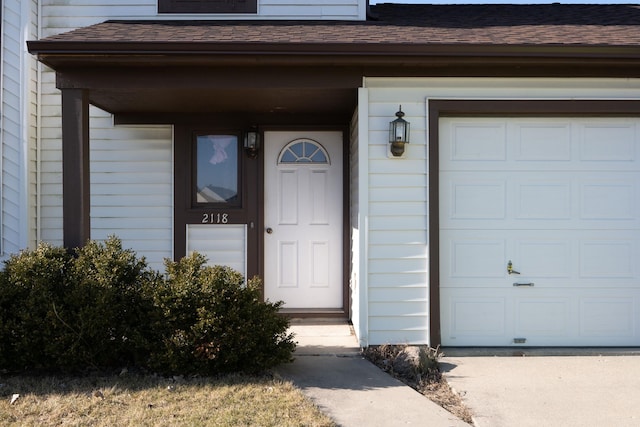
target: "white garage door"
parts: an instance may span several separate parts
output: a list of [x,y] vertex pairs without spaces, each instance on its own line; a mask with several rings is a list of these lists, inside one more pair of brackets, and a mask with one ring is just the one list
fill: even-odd
[[[450,346],[640,346],[640,120],[623,118],[447,118],[440,121],[440,267],[442,344]],[[513,273],[508,272],[510,260]]]

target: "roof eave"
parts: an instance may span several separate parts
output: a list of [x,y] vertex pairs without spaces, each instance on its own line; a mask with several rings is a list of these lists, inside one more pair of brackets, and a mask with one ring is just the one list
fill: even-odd
[[63,42],[41,41],[29,41],[28,46],[29,52],[38,56],[39,60],[55,69],[59,66],[87,65],[92,62],[102,65],[110,62],[119,64],[144,62],[149,65],[154,63],[174,64],[199,62],[205,65],[254,63],[258,62],[271,65],[284,61],[289,64],[328,63],[347,66],[371,64],[386,65],[400,62],[419,63],[426,60],[480,57],[502,61],[508,58],[569,61],[593,59],[608,60],[640,60],[640,50],[637,46],[615,45],[551,44],[542,45],[522,44],[497,45],[493,44],[406,44],[384,43],[323,43],[153,43]]

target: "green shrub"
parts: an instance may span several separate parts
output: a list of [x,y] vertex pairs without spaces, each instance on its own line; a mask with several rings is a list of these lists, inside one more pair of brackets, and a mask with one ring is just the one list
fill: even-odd
[[120,240],[112,236],[102,243],[91,241],[77,251],[77,256],[69,273],[70,289],[66,299],[66,311],[59,314],[59,319],[76,338],[66,353],[65,360],[70,367],[80,366],[115,367],[145,363],[154,338],[151,324],[156,315],[152,300],[148,297],[148,289],[154,287],[159,279],[159,274],[148,268],[145,258],[138,259],[134,251],[123,248]]
[[122,249],[121,241],[111,236],[105,243],[89,242],[72,256],[64,249],[43,244],[33,251],[24,251],[8,260],[0,277],[0,340],[3,344],[0,354],[1,368],[14,370],[23,368],[74,371],[92,367],[110,367],[137,364],[147,359],[152,340],[150,327],[154,309],[152,301],[145,293],[158,276],[146,267],[144,259],[138,260],[132,251]]
[[5,268],[0,274],[0,369],[49,368],[59,362],[59,356],[68,344],[63,326],[57,319],[56,310],[64,306],[65,295],[69,292],[67,278],[69,269],[72,264],[72,257],[63,248],[55,248],[46,244],[42,244],[32,251],[25,251],[11,256],[5,263]]
[[206,266],[206,260],[202,255],[194,254],[175,262],[165,261],[167,275],[164,285],[156,289],[156,305],[162,309],[163,315],[164,347],[154,358],[154,366],[164,372],[210,374],[235,371],[258,372],[290,360],[295,346],[292,335],[287,333],[288,320],[277,313],[282,303],[261,302],[260,283],[257,279],[249,281],[245,287],[242,275],[227,267],[217,266]]
[[80,371],[89,367],[106,368],[129,366],[156,369],[164,373],[193,374],[210,374],[241,371],[250,372],[261,371],[290,360],[295,346],[292,335],[287,333],[288,320],[277,313],[282,303],[261,302],[259,279],[250,280],[245,286],[243,276],[227,267],[208,267],[203,256],[195,254],[176,262],[166,261],[165,276],[148,268],[144,258],[138,259],[133,251],[123,249],[119,239],[111,237],[104,243],[91,241],[71,255],[64,249],[43,244],[33,251],[25,251],[11,257],[0,274],[0,370],[41,369],[63,371]]

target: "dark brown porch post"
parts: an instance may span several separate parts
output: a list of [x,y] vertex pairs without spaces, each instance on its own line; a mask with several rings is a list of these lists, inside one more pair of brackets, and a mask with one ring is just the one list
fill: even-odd
[[84,89],[61,89],[62,95],[62,143],[63,177],[63,243],[67,250],[83,246],[90,237],[90,211],[89,156],[89,112],[88,91]]

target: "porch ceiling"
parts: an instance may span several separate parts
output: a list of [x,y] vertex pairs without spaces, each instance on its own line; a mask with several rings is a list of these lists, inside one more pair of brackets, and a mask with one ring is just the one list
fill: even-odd
[[91,62],[70,67],[64,66],[57,69],[57,88],[80,88],[88,90],[89,102],[106,111],[114,114],[118,122],[133,122],[132,117],[145,117],[144,122],[167,122],[178,115],[241,114],[248,120],[268,120],[269,116],[277,116],[284,120],[288,114],[313,117],[322,116],[327,119],[345,122],[350,118],[356,105],[357,89],[362,79],[360,72],[353,70],[310,67],[246,66],[211,66],[201,63],[173,66],[170,59],[165,58],[159,62],[150,59],[146,64],[122,64],[117,61],[97,67]]
[[132,121],[126,117],[146,115],[150,118],[144,122],[171,122],[165,119],[178,115],[188,115],[225,114],[230,116],[234,114],[242,114],[249,119],[263,120],[269,116],[293,114],[300,115],[319,114],[348,120],[353,113],[356,104],[357,94],[355,89],[335,88],[263,88],[235,87],[223,88],[206,86],[197,88],[179,88],[168,86],[164,87],[160,86],[151,88],[147,87],[89,88],[89,103],[115,115],[117,121]]
[[150,89],[132,88],[115,89],[95,89],[91,91],[90,102],[106,111],[116,114],[134,114],[147,113],[151,114],[196,113],[247,113],[260,116],[277,113],[315,114],[352,114],[356,99],[356,91],[347,89],[290,89],[276,88],[272,89],[238,88],[221,89],[217,88],[184,89],[166,88]]

